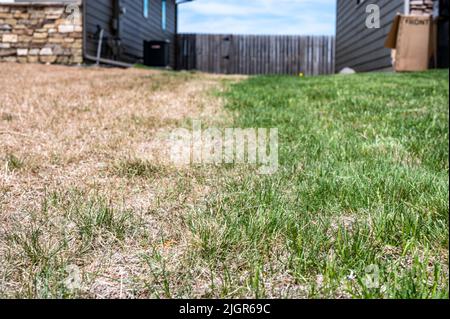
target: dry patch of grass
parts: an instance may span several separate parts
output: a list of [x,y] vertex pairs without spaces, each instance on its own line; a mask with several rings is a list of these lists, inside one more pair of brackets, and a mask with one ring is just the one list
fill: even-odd
[[184,220],[184,212],[202,198],[208,190],[209,179],[187,168],[180,170],[168,164],[163,141],[169,129],[184,125],[192,119],[200,119],[206,123],[221,121],[226,122],[229,117],[223,112],[221,99],[210,93],[224,88],[227,81],[235,81],[239,78],[190,73],[175,73],[133,69],[127,70],[31,65],[1,64],[0,93],[0,261],[0,295],[4,297],[79,297],[116,298],[156,296],[150,287],[160,284],[162,269],[155,269],[148,256],[170,255],[176,265],[177,256],[183,255],[189,239],[189,231]]

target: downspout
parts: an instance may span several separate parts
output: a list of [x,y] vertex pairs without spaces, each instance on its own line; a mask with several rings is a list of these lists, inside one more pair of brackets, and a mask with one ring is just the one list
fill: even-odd
[[[332,55],[333,55],[332,61],[333,60],[332,70],[332,74],[336,74],[337,68],[336,49],[338,41],[338,31],[339,15],[338,1],[336,1],[335,4],[336,8],[335,9],[335,15],[336,13],[335,20],[335,29],[334,42]],[[301,70],[299,70],[303,72],[305,71]]]
[[94,62],[98,62],[119,67],[128,68],[133,67],[133,65],[131,64],[113,60],[102,58],[98,58],[95,56],[91,55],[87,53],[87,25],[86,20],[87,7],[86,2],[89,0],[84,0],[82,4],[83,8],[82,7],[83,17],[82,16],[83,24],[83,58],[86,60]]
[[174,47],[175,52],[175,56],[174,67],[175,70],[178,70],[178,60],[179,54],[178,35],[178,12],[179,6],[178,8],[178,4],[175,0],[175,28],[174,43],[175,49]]
[[179,54],[178,35],[178,23],[179,9],[179,5],[190,2],[194,1],[195,0],[175,0],[175,44],[174,42],[175,48],[175,60],[174,62],[175,70],[178,70],[178,58]]
[[176,35],[178,32],[178,13],[179,5],[184,4],[186,3],[196,1],[194,0],[175,0],[175,33]]
[[409,15],[410,13],[410,0],[405,0],[404,5],[404,13],[405,15]]

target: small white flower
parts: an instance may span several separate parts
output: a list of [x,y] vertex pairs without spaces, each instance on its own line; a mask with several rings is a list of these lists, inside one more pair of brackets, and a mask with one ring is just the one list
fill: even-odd
[[356,275],[353,270],[351,270],[349,276],[348,274],[347,278],[349,281],[354,281],[356,279]]

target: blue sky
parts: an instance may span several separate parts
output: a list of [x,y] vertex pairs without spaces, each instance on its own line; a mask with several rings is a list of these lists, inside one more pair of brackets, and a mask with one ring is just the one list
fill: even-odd
[[267,34],[331,35],[335,34],[335,0],[196,0],[190,3],[180,5],[179,32],[209,33]]

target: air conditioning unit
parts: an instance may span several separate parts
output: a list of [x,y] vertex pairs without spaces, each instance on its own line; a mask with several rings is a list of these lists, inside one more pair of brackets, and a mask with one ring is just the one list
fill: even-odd
[[170,64],[170,41],[144,41],[144,65],[151,67],[168,67]]

